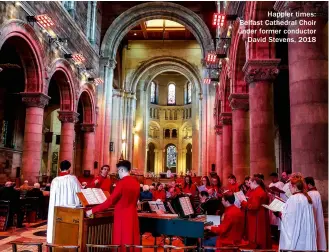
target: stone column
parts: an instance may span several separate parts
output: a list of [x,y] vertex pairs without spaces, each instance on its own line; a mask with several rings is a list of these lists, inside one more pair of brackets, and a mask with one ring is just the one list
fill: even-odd
[[236,93],[229,96],[230,105],[232,109],[232,120],[233,142],[233,173],[236,177],[239,183],[243,183],[245,176],[250,175],[250,163],[249,140],[249,112],[248,114],[249,106],[249,95],[242,93]]
[[100,58],[100,74],[104,79],[104,84],[98,86],[97,91],[97,99],[99,110],[97,121],[97,133],[96,141],[97,139],[96,147],[97,159],[99,162],[99,167],[105,164],[109,164],[109,147],[111,127],[111,119],[112,97],[112,93],[114,69],[116,64],[115,60],[107,58]]
[[[205,167],[203,172],[203,168],[203,147],[202,149],[203,143],[203,128],[204,130],[203,116],[202,103],[203,97],[202,93],[199,93],[199,97],[198,112],[199,115],[198,126],[199,133],[198,138],[198,171],[197,176],[206,175],[206,167]],[[193,165],[192,167],[194,167]]]
[[59,159],[59,163],[64,160],[67,160],[73,164],[73,148],[75,137],[75,130],[74,132],[75,123],[78,122],[78,116],[79,114],[73,111],[59,111],[58,114],[58,118],[61,122],[61,135],[60,144]]
[[120,112],[123,92],[120,91],[122,90],[113,90],[113,97],[112,112],[112,116],[111,120],[112,124],[111,131],[111,142],[113,142],[113,145],[114,151],[110,153],[111,159],[110,164],[111,170],[110,170],[112,173],[116,171],[116,164],[118,161],[121,153],[120,149],[120,145],[122,132],[121,133],[122,127],[120,127]]
[[22,169],[23,179],[27,179],[31,182],[36,182],[39,175],[40,167],[41,169],[42,147],[43,143],[42,140],[44,108],[48,103],[50,97],[42,93],[21,93],[23,102],[26,106],[26,113],[24,135],[24,140],[22,158]]
[[222,172],[223,155],[222,152],[222,125],[217,125],[216,127],[215,125],[216,137],[216,171],[218,175],[221,179],[223,177]]
[[131,94],[127,95],[128,102],[128,106],[127,125],[127,159],[130,161],[132,161],[133,153],[133,136],[134,118],[136,107],[136,97],[134,94]]
[[95,125],[93,124],[81,124],[81,129],[83,132],[84,141],[83,148],[82,166],[83,170],[89,170],[90,174],[94,174],[94,170],[95,152]]
[[105,87],[105,91],[104,93],[106,101],[104,127],[104,132],[103,161],[102,165],[105,164],[109,164],[109,149],[110,141],[111,123],[112,101],[112,93],[113,85],[114,69],[116,64],[115,60],[109,60],[108,64],[106,67],[104,82]]
[[155,174],[159,173],[158,160],[158,158],[159,154],[158,156],[159,151],[158,150],[154,150],[154,156],[155,154],[154,161],[154,172]]
[[328,49],[328,29],[327,25],[328,21],[328,2],[310,1],[308,2],[295,2],[279,3],[275,5],[276,9],[295,13],[297,12],[315,13],[316,17],[302,18],[297,18],[297,24],[294,26],[289,26],[288,29],[295,30],[297,29],[304,30],[308,29],[315,30],[315,34],[306,34],[302,36],[295,34],[289,34],[288,37],[298,42],[300,38],[304,42],[294,43],[288,43],[289,80],[290,102],[291,145],[292,163],[292,172],[300,172],[305,176],[312,176],[316,181],[316,185],[322,196],[322,201],[327,203],[328,197]]
[[273,95],[273,87],[272,83],[277,76],[278,72],[279,72],[277,67],[280,61],[279,59],[256,59],[252,60],[248,60],[243,68],[246,80],[249,85],[249,106],[250,128],[250,175],[257,173],[261,173],[265,175],[265,179],[269,178],[269,174],[275,171],[274,132],[274,118]]
[[227,179],[229,175],[233,173],[232,164],[232,113],[224,112],[226,113],[221,113],[222,133],[223,140],[222,143],[222,154],[223,160],[222,162],[223,166],[222,171],[222,175],[221,179],[224,186],[228,185],[227,184]]

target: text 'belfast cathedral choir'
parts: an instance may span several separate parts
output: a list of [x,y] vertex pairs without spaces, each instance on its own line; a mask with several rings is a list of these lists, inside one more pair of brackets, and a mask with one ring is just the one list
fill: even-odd
[[216,1],[0,1],[0,251],[100,252],[107,251],[170,251],[266,252],[328,251],[328,1]]

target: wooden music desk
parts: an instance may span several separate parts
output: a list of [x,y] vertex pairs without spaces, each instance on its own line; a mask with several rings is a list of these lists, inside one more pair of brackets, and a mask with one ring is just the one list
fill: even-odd
[[[70,245],[79,245],[80,247],[79,251],[82,252],[86,251],[86,244],[112,244],[113,216],[113,211],[108,211],[97,214],[92,218],[84,218],[84,208],[55,207],[54,218],[53,244]],[[55,252],[59,252],[64,251],[60,249],[56,249]]]

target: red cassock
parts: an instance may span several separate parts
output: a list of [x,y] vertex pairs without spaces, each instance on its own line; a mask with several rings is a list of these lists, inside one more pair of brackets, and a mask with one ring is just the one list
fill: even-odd
[[[99,175],[95,177],[92,181],[90,187],[93,188],[100,188],[104,191],[106,191],[110,192],[111,184],[111,180],[109,178],[101,176],[102,175]],[[98,180],[98,182],[96,185],[95,181]]]
[[257,188],[248,192],[248,198],[249,196],[248,202],[244,201],[241,204],[242,207],[247,210],[246,226],[246,230],[247,238],[249,242],[257,244],[258,248],[263,249],[271,249],[271,242],[270,223],[268,210],[261,205],[266,204],[267,205],[269,201],[267,193],[259,186]]
[[219,237],[216,242],[216,246],[218,247],[222,247],[232,245],[238,245],[242,244],[243,235],[244,231],[244,214],[242,210],[238,208],[234,205],[233,205],[226,208],[225,209],[224,215],[221,224],[217,227],[213,227],[212,226],[211,231],[219,235]]
[[194,196],[196,193],[196,189],[197,189],[195,185],[193,183],[190,188],[187,184],[184,188],[183,186],[182,192],[186,194],[190,194]]
[[99,205],[92,208],[92,213],[96,213],[105,210],[114,205],[114,216],[113,239],[113,244],[122,245],[122,251],[124,251],[124,244],[132,244],[136,245],[140,244],[140,239],[139,222],[137,212],[137,202],[139,198],[140,194],[140,185],[136,178],[130,176],[126,176],[116,183],[116,187],[110,197],[103,203]]
[[158,199],[159,199],[163,202],[167,201],[166,200],[166,194],[165,190],[156,190],[152,192],[153,198],[152,196],[152,200],[154,200],[154,201]]
[[228,184],[227,189],[228,190],[234,193],[235,192],[241,191],[239,190],[239,186],[238,183],[234,183],[236,184]]

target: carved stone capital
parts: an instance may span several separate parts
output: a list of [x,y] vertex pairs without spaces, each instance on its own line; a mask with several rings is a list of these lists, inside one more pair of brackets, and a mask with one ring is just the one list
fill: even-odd
[[245,73],[245,81],[249,84],[259,81],[274,81],[277,76],[279,72],[278,65],[279,65],[280,59],[251,59],[246,62],[243,68],[243,70]]
[[223,126],[224,125],[231,125],[232,123],[232,113],[226,112],[222,113],[220,115],[220,120]]
[[105,66],[111,69],[115,69],[116,65],[116,61],[113,59],[108,58],[110,57],[101,57],[100,60],[100,64],[101,66]]
[[122,90],[118,89],[113,89],[112,93],[113,91],[113,95],[111,96],[116,97],[122,97],[123,95],[123,94]]
[[58,119],[63,123],[75,123],[79,121],[78,117],[79,115],[78,113],[71,111],[60,111],[58,112],[59,116],[58,114]]
[[248,111],[249,109],[249,94],[243,93],[232,93],[228,98],[230,102],[230,107],[231,105],[232,110],[241,110]]
[[85,132],[95,132],[95,124],[89,124],[83,123],[85,124],[81,124],[81,130]]
[[106,66],[111,69],[115,69],[116,65],[117,62],[113,59],[109,59],[109,60]]
[[217,125],[214,127],[216,134],[217,135],[221,135],[222,133],[222,125]]
[[43,108],[47,105],[50,99],[50,97],[43,93],[33,93],[23,92],[25,93],[20,93],[22,97],[22,102],[28,107],[36,107]]
[[[293,17],[287,19],[298,19],[298,17],[296,17],[296,12],[302,13],[313,13],[318,17],[327,17],[328,13],[328,2],[326,1],[277,1],[274,5],[274,10],[278,11],[279,12],[283,12],[294,13]],[[301,19],[305,18],[303,17],[299,17]]]

